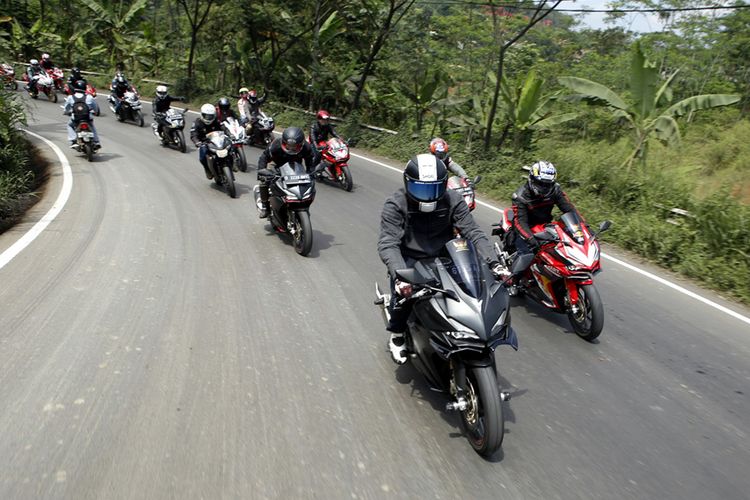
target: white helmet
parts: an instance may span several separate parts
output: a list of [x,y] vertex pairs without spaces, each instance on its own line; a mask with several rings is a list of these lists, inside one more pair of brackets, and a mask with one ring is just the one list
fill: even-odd
[[35,66],[39,64],[39,61],[36,59],[31,59],[30,61],[30,65],[33,66]]
[[166,86],[164,85],[160,85],[156,87],[155,91],[157,96],[162,98],[167,96],[168,91]]
[[215,120],[216,116],[216,112],[215,107],[211,104],[207,103],[202,105],[200,109],[201,113],[201,120],[207,125],[211,124]]
[[43,53],[41,57],[42,59],[42,60],[46,61],[49,60],[50,57],[49,54],[45,53]]

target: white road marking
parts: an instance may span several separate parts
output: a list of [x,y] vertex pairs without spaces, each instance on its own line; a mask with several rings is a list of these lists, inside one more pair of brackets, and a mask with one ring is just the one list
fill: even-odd
[[18,240],[0,255],[0,270],[23,250],[56,218],[63,208],[67,201],[72,190],[73,181],[71,168],[67,159],[59,147],[49,140],[35,133],[25,130],[23,131],[45,142],[56,154],[62,166],[63,176],[63,186],[55,202],[48,212],[27,232]]

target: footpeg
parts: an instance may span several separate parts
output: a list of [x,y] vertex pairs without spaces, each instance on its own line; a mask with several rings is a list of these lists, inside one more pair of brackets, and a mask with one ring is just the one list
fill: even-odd
[[505,391],[500,391],[500,397],[501,401],[510,401],[511,397],[511,395],[509,392]]

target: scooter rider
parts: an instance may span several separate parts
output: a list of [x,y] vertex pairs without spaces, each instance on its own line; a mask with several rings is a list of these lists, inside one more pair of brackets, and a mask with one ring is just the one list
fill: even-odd
[[408,161],[403,174],[404,187],[387,199],[382,212],[378,250],[381,259],[387,267],[391,280],[390,320],[387,330],[391,332],[389,350],[394,361],[401,365],[408,359],[403,340],[412,304],[407,302],[400,306],[396,304],[401,297],[408,298],[412,295],[411,285],[396,279],[395,271],[413,266],[417,260],[438,256],[447,242],[454,238],[454,228],[475,245],[479,253],[489,265],[495,277],[501,275],[504,268],[498,261],[489,239],[474,220],[461,195],[452,190],[447,190],[448,170],[440,159],[430,154],[419,154]]
[[448,155],[449,147],[448,143],[443,138],[436,137],[431,140],[429,147],[430,152],[438,158],[443,161],[450,172],[464,179],[468,179],[468,176],[465,170]]
[[173,96],[168,93],[168,88],[164,85],[158,85],[155,90],[155,98],[152,105],[154,119],[157,126],[156,130],[157,134],[161,134],[162,126],[165,125],[165,115],[170,108],[172,102],[177,101],[184,101],[186,97],[178,96]]
[[[290,127],[285,129],[280,138],[276,139],[270,144],[267,147],[259,158],[258,163],[258,171],[268,168],[268,162],[273,162],[275,168],[290,162],[304,163],[308,172],[310,172],[313,166],[313,153],[312,148],[305,140],[303,131],[297,127]],[[259,218],[266,218],[268,214],[269,186],[259,175],[260,187],[260,199],[263,207],[259,214]]]
[[94,125],[93,115],[99,112],[98,104],[94,98],[86,93],[86,81],[80,80],[73,84],[72,90],[73,94],[68,96],[64,104],[64,115],[71,116],[67,124],[68,139],[71,148],[75,148],[77,136],[75,128],[79,123],[84,122],[88,123],[94,135],[94,150],[99,149],[101,147],[97,131]]
[[205,143],[208,133],[222,130],[221,124],[216,119],[216,109],[212,104],[206,103],[201,106],[200,110],[201,114],[194,122],[190,131],[190,137],[195,146],[199,149],[199,161],[203,166],[206,176],[209,180],[213,179],[213,175],[208,167],[207,158],[208,147]]

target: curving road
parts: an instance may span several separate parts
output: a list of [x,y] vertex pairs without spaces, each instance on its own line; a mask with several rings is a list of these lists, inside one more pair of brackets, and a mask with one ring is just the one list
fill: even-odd
[[[96,121],[104,146],[94,163],[65,148],[74,175],[72,194],[61,213],[33,243],[0,270],[0,498],[333,498],[746,499],[750,490],[750,325],[607,260],[597,280],[606,311],[605,331],[597,344],[586,344],[570,331],[566,320],[519,300],[512,311],[521,349],[498,351],[499,382],[514,395],[506,405],[507,425],[503,451],[493,463],[480,459],[460,434],[457,416],[443,412],[444,399],[428,390],[410,366],[395,367],[384,350],[386,338],[378,310],[372,304],[374,280],[386,281],[375,249],[382,202],[401,183],[398,173],[360,159],[353,158],[354,193],[321,184],[312,211],[314,247],[310,258],[297,257],[288,241],[272,233],[257,217],[252,198],[253,173],[238,173],[241,198],[233,200],[205,179],[193,148],[186,154],[161,148],[148,127],[117,123],[108,111]],[[30,129],[64,148],[66,136],[60,108],[42,100],[32,103]],[[61,170],[55,166],[47,194],[22,225],[0,236],[1,254],[50,208],[62,184]],[[498,216],[480,206],[474,213],[486,229]],[[690,288],[749,317],[750,313],[704,291]],[[251,164],[260,150],[248,149]]]

